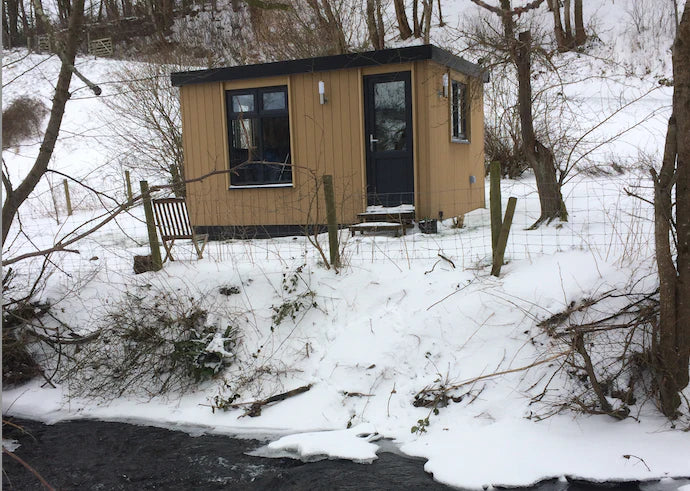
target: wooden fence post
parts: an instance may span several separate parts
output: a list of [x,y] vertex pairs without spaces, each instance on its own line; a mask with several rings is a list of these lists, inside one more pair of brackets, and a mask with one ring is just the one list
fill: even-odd
[[336,214],[335,201],[333,182],[333,175],[324,175],[322,178],[323,180],[326,205],[328,228],[329,241],[330,259],[331,265],[335,268],[340,267],[340,263],[338,237],[338,227]]
[[67,179],[63,179],[63,183],[65,195],[66,205],[68,217],[72,215],[72,208],[70,195],[68,183]]
[[494,276],[498,277],[504,260],[504,256],[510,229],[516,206],[517,198],[511,196],[508,201],[506,212],[502,224],[499,237],[497,243],[495,252],[493,256],[493,264],[491,274]]
[[144,207],[147,227],[151,252],[152,266],[152,270],[155,271],[162,269],[162,260],[160,252],[160,248],[156,231],[151,196],[149,190],[148,181],[142,180],[140,184],[142,199]]
[[492,255],[495,255],[502,224],[501,212],[502,208],[501,199],[501,166],[499,161],[492,161],[490,165],[490,209],[491,227],[492,249]]
[[125,170],[126,191],[127,195],[127,202],[130,207],[133,203],[133,196],[130,172],[129,170]]

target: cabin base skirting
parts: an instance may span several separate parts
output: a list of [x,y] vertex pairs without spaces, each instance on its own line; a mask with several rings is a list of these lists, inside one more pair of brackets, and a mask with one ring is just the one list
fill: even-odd
[[293,224],[289,225],[260,225],[238,226],[194,226],[196,234],[208,234],[210,240],[245,239],[264,239],[278,237],[311,235],[315,232],[322,233],[327,231],[327,225],[306,225]]

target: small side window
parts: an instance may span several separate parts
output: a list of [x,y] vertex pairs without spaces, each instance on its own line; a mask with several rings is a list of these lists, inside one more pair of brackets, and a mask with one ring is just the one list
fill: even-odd
[[469,141],[468,121],[469,107],[466,84],[453,80],[451,87],[451,109],[452,131],[452,139],[458,141]]

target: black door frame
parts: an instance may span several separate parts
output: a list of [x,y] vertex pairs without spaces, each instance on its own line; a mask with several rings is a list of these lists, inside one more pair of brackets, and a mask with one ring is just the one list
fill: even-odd
[[[367,205],[382,204],[386,206],[395,206],[403,203],[408,204],[414,204],[414,193],[415,189],[412,104],[412,83],[411,70],[380,74],[363,76],[364,100],[364,129]],[[407,124],[405,138],[406,143],[405,150],[376,151],[375,144],[371,142],[371,138],[377,139],[375,124],[374,101],[374,87],[377,82],[405,81],[406,120]],[[376,181],[377,165],[382,165],[386,161],[397,161],[403,172],[400,177],[400,189],[392,192],[381,193],[380,184]]]

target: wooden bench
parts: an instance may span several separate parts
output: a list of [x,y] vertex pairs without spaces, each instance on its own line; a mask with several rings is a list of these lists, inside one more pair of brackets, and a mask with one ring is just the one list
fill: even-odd
[[161,198],[163,199],[152,199],[156,223],[160,234],[163,245],[166,251],[164,262],[168,259],[175,261],[171,251],[174,242],[179,239],[184,240],[188,239],[192,241],[199,259],[203,259],[203,252],[208,240],[208,234],[196,234],[189,220],[188,212],[184,198]]

